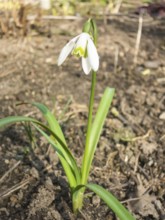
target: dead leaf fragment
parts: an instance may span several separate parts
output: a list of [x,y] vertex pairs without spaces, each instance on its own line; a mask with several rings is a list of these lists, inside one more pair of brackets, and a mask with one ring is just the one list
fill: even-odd
[[134,213],[138,213],[144,217],[148,216],[152,216],[156,219],[158,219],[159,216],[155,207],[153,203],[156,201],[156,197],[153,195],[151,195],[147,192],[145,187],[141,184],[137,186],[137,195],[139,198],[139,200],[129,202],[129,206],[130,205],[132,210]]
[[153,153],[157,148],[157,143],[155,142],[150,143],[150,142],[143,140],[142,144],[141,142],[141,147],[140,147],[142,150],[144,154],[149,155]]

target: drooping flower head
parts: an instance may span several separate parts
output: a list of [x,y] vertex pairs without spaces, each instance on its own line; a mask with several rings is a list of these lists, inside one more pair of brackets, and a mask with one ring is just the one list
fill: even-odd
[[76,55],[82,58],[82,67],[85,74],[89,74],[91,70],[96,71],[98,70],[99,66],[99,57],[95,46],[91,36],[88,33],[84,32],[70,40],[62,49],[58,59],[58,65],[61,65],[65,60],[70,53],[71,53],[74,55]]

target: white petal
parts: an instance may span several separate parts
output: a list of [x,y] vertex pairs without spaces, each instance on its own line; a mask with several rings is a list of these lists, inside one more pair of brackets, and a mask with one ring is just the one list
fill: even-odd
[[65,45],[61,51],[59,56],[58,60],[57,64],[58,62],[58,66],[60,66],[65,60],[69,54],[70,54],[74,47],[76,42],[79,37],[79,35],[77,36],[71,40]]
[[90,35],[86,33],[81,33],[83,34],[80,34],[78,39],[76,43],[75,42],[75,47],[73,51],[73,54],[77,55],[81,57],[84,57],[86,52],[86,50],[88,39],[90,39]]
[[90,35],[86,33],[83,33],[79,35],[79,38],[76,43],[76,47],[80,47],[84,49],[85,51],[88,39],[90,39]]
[[87,49],[87,53],[89,58],[89,60],[91,67],[94,71],[97,71],[99,67],[99,57],[95,46],[92,40],[90,39],[88,39]]
[[82,57],[82,66],[83,70],[86,75],[90,73],[91,69],[91,66],[88,58],[86,58]]

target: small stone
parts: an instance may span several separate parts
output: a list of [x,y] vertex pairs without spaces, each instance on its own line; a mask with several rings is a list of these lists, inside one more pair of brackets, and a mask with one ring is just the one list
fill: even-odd
[[35,170],[34,166],[30,171],[30,173],[32,176],[33,177],[37,179],[39,179],[39,174],[37,170],[36,168]]
[[161,120],[165,120],[165,112],[161,113],[159,117]]
[[47,58],[46,58],[45,62],[49,64],[54,64],[55,63],[53,57],[49,57]]
[[150,160],[148,163],[149,166],[152,166],[153,164],[153,160]]
[[100,198],[97,196],[93,196],[92,201],[93,205],[97,206],[100,205]]
[[160,62],[157,60],[153,61],[146,61],[144,64],[145,67],[148,68],[152,69],[156,69],[160,66]]
[[151,74],[151,73],[150,69],[146,69],[142,71],[141,74],[143,75],[147,75]]
[[52,216],[53,218],[54,219],[62,220],[62,218],[60,214],[57,210],[50,210],[52,211],[47,214],[50,214],[51,218]]
[[129,160],[128,155],[126,155],[125,157],[125,161],[124,159],[125,163],[128,163],[128,158]]
[[18,203],[18,199],[16,195],[12,195],[10,198],[11,206],[13,207]]
[[47,189],[52,190],[54,187],[53,183],[50,177],[49,176],[45,182],[45,185]]
[[7,159],[5,159],[5,163],[8,164],[9,164],[9,160]]

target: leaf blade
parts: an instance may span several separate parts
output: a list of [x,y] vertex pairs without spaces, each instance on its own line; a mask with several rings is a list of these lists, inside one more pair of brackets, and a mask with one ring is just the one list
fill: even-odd
[[83,164],[82,169],[82,175],[83,181],[82,179],[82,184],[86,184],[88,177],[90,169],[93,159],[96,148],[101,134],[104,123],[105,120],[109,110],[112,100],[114,95],[115,89],[111,88],[106,88],[106,89],[101,100],[91,129],[88,146],[86,148],[84,154]]
[[[36,107],[40,110],[47,121],[51,130],[60,138],[66,147],[67,147],[67,144],[64,135],[58,122],[55,117],[49,110],[46,106],[40,103],[34,102],[31,104]],[[72,155],[72,157],[68,157],[66,154],[66,148],[64,152],[62,149],[64,155],[65,155],[67,159],[71,166],[76,178],[77,182],[78,185],[80,182],[81,177],[79,169],[77,165],[76,161]],[[62,144],[57,140],[57,144],[60,145]],[[64,146],[59,146],[62,147]],[[71,153],[70,154],[71,156]]]
[[109,192],[102,187],[96,184],[88,183],[90,184],[86,184],[87,189],[88,188],[97,194],[115,213],[121,220],[136,220],[124,206]]
[[[41,129],[36,125],[33,122],[33,125],[47,140],[55,149],[59,157],[66,174],[66,175],[68,179],[69,184],[70,182],[71,191],[77,184],[74,174],[74,170],[73,172],[72,168],[68,162],[63,154],[63,152],[61,152],[59,147],[57,146],[56,145],[52,138],[49,136]],[[68,157],[72,157],[72,155],[68,155]]]
[[55,132],[66,146],[67,146],[67,145],[64,135],[58,122],[55,117],[49,110],[46,106],[40,103],[35,102],[31,103],[31,104],[39,109],[47,121],[49,125],[50,129],[54,131],[54,134]]
[[[61,157],[60,157],[62,165],[65,167],[66,167],[66,162],[64,161],[67,161],[68,166],[70,166],[73,173],[76,179],[76,183],[77,182],[74,186],[78,183],[77,177],[77,175],[79,179],[80,177],[80,171],[79,171],[75,160],[73,156],[66,145],[62,141],[52,130],[37,120],[29,117],[21,116],[11,116],[1,119],[0,120],[0,128],[1,128],[8,125],[19,122],[28,122],[35,123],[35,124],[40,126],[45,129],[57,140],[59,144],[55,146],[54,144],[54,146],[55,148]],[[68,170],[66,169],[65,169],[66,171]]]
[[34,122],[38,123],[36,122],[40,123],[40,122],[32,118],[24,116],[10,116],[0,119],[0,128],[7,126],[11,124],[24,121],[25,122]]

